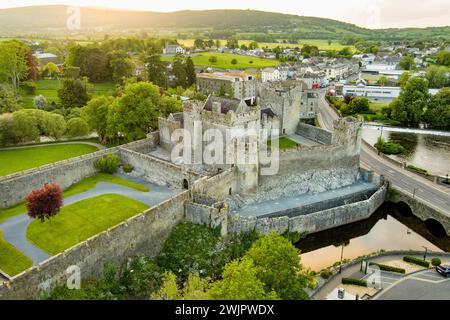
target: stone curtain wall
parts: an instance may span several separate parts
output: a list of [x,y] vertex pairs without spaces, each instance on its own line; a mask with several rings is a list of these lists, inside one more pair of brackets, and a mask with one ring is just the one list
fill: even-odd
[[201,177],[199,174],[189,170],[185,170],[181,167],[167,161],[161,160],[155,157],[132,150],[127,147],[120,147],[120,155],[123,163],[127,163],[132,164],[136,171],[142,174],[151,181],[159,185],[167,186],[173,189],[183,189],[183,182],[186,178],[187,182],[190,187],[197,179]]
[[279,233],[283,233],[287,231],[303,233],[313,233],[337,227],[342,225],[369,218],[382,204],[386,198],[387,190],[387,185],[384,185],[367,200],[362,201],[334,208],[305,215],[290,217],[286,216],[273,218],[245,218],[238,215],[229,214],[228,219],[228,233],[235,233],[246,232],[254,230],[266,234],[275,231]]
[[93,153],[43,166],[33,169],[13,174],[0,178],[0,209],[4,209],[15,205],[22,202],[26,196],[34,190],[40,188],[45,184],[55,182],[59,184],[64,189],[86,178],[95,174],[96,170],[93,165],[96,160],[108,154],[118,154],[118,148],[110,148],[112,149],[103,150]]
[[47,289],[52,288],[56,285],[64,285],[69,277],[65,270],[70,266],[75,265],[80,267],[82,280],[102,276],[103,269],[105,262],[113,262],[119,264],[124,263],[128,257],[138,253],[142,253],[151,257],[157,255],[163,243],[175,226],[184,219],[184,204],[189,198],[189,191],[185,191],[158,205],[136,216],[69,249],[14,277],[10,281],[0,284],[0,300],[13,299],[35,299]]
[[324,145],[330,145],[332,142],[332,132],[323,129],[310,125],[303,123],[299,122],[296,133],[305,137],[309,139],[317,142]]

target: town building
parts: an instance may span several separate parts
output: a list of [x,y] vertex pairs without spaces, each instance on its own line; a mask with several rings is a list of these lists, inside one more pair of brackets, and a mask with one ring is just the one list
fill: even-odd
[[186,52],[184,48],[182,46],[178,45],[174,45],[166,44],[165,48],[163,48],[163,54],[168,55],[185,54]]
[[38,62],[40,67],[44,66],[51,62],[57,65],[58,66],[62,65],[62,61],[61,60],[57,55],[50,53],[45,53],[37,52],[32,55],[38,60]]

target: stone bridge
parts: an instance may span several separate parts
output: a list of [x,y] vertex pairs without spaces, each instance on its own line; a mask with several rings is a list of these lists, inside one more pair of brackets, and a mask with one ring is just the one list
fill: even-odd
[[398,204],[400,210],[404,214],[412,214],[424,221],[428,226],[440,229],[448,235],[450,235],[450,213],[422,199],[418,199],[415,195],[396,186],[390,185],[386,200]]

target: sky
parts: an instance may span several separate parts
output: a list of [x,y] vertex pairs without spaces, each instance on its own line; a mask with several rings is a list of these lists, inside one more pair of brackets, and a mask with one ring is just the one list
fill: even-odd
[[441,26],[450,25],[450,0],[428,0],[424,1],[410,0],[323,0],[319,1],[303,0],[222,0],[210,1],[200,0],[88,0],[0,0],[0,8],[7,8],[34,5],[63,4],[78,6],[105,7],[123,9],[170,12],[179,10],[232,9],[250,9],[329,18],[347,22],[370,28],[389,28]]

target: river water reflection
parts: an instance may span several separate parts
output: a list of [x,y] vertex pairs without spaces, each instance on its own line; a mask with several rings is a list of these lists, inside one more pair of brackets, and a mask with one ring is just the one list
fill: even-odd
[[[432,174],[443,176],[450,173],[450,136],[444,136],[428,135],[417,133],[391,132],[383,129],[383,137],[394,142],[399,143],[404,146],[406,150],[405,153],[397,156],[389,156],[397,160],[405,161],[409,164],[413,164],[419,167],[426,169]],[[368,128],[363,128],[362,137],[369,143],[374,145],[381,133],[381,130]]]
[[431,230],[426,224],[406,210],[401,210],[396,205],[385,203],[379,210],[366,220],[310,235],[295,245],[301,250],[301,261],[304,267],[317,271],[332,265],[340,259],[342,243],[344,246],[344,259],[353,259],[382,249],[387,250],[410,250],[425,251],[424,247],[435,252],[450,252],[450,237],[440,235],[438,230]]

